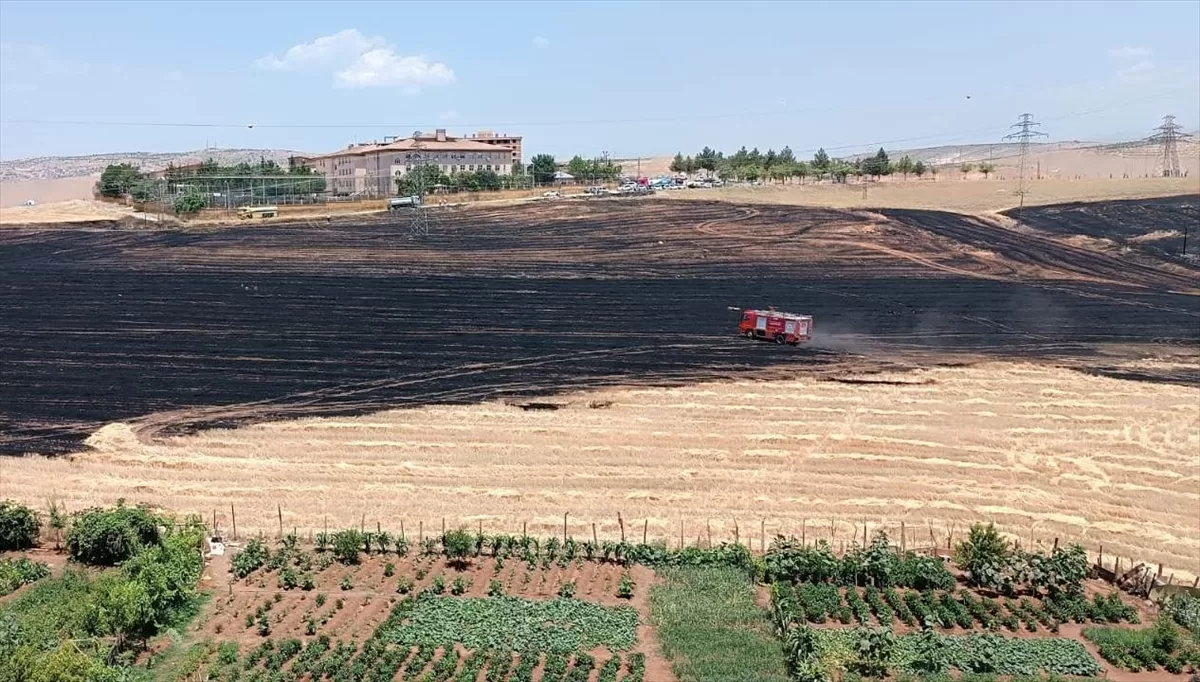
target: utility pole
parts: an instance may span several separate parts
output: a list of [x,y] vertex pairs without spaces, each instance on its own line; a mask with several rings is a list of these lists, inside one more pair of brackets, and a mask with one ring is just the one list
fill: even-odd
[[1158,131],[1149,137],[1149,141],[1161,144],[1162,177],[1181,177],[1181,172],[1178,151],[1178,141],[1192,136],[1181,132],[1182,126],[1175,123],[1175,116],[1166,114],[1163,118],[1163,124],[1153,130]]
[[[1034,129],[1041,124],[1032,120],[1032,115],[1028,113],[1020,114],[1018,122],[1010,127],[1018,130],[1005,136],[1003,140],[1014,140],[1020,143],[1019,154],[1019,180],[1017,193],[1019,197],[1019,206],[1023,207],[1024,196],[1028,191],[1027,187],[1026,168],[1031,140],[1039,136],[1046,137],[1046,133]],[[1040,160],[1039,162],[1039,175],[1040,173]]]
[[410,224],[410,239],[415,240],[427,237],[429,233],[429,217],[427,213],[425,198],[428,190],[425,186],[426,174],[424,156],[422,152],[424,146],[419,137],[414,140],[414,150],[412,158],[412,165],[416,173],[416,179],[413,194],[416,198],[416,204],[412,206],[412,214]]

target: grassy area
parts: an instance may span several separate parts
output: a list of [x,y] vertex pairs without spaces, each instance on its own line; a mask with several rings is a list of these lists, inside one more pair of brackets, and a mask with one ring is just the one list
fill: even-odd
[[745,572],[737,569],[688,567],[662,570],[664,582],[651,590],[651,617],[658,630],[663,652],[672,662],[674,672],[682,682],[784,682],[788,679],[780,644],[771,634],[766,611],[755,605],[754,586]]

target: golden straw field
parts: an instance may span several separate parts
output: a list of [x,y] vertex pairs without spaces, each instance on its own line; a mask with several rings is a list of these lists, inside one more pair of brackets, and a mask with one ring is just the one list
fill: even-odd
[[619,512],[629,535],[680,541],[728,540],[736,533],[757,548],[762,534],[782,533],[833,538],[835,546],[859,537],[863,523],[897,533],[904,520],[909,545],[928,544],[931,532],[943,546],[948,534],[972,522],[991,519],[1023,543],[1080,540],[1090,551],[1163,563],[1182,578],[1200,574],[1200,391],[1193,387],[1108,379],[1043,364],[999,363],[854,377],[848,383],[811,377],[702,383],[686,387],[601,389],[556,397],[557,410],[528,410],[498,402],[389,411],[361,417],[303,419],[140,442],[133,427],[117,423],[103,428],[88,440],[94,451],[63,458],[4,458],[0,495],[42,507],[53,498],[72,510],[125,497],[175,511],[200,513],[228,529],[233,504],[239,532],[275,532],[279,525],[304,529],[375,523],[412,533],[460,523],[497,532],[561,533],[564,512],[573,535],[617,536]]

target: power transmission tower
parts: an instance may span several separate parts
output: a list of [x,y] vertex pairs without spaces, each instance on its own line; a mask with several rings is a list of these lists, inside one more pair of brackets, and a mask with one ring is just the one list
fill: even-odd
[[1019,156],[1019,180],[1017,193],[1020,198],[1020,206],[1023,207],[1023,200],[1028,190],[1027,185],[1026,169],[1030,143],[1032,139],[1040,136],[1045,137],[1049,135],[1033,129],[1041,124],[1032,120],[1032,115],[1028,113],[1020,114],[1018,122],[1010,127],[1018,129],[1002,139],[1007,140],[1015,140],[1020,143]]
[[416,196],[416,202],[412,207],[412,211],[410,223],[410,239],[415,240],[427,237],[430,232],[430,218],[428,214],[425,199],[428,192],[425,184],[427,174],[422,142],[418,136],[414,142],[414,150],[412,158],[412,165],[416,173],[412,196]]
[[1181,132],[1182,126],[1175,123],[1175,116],[1166,114],[1163,118],[1163,124],[1153,130],[1158,131],[1148,138],[1151,142],[1161,144],[1162,177],[1181,177],[1181,173],[1178,150],[1178,141],[1192,136]]

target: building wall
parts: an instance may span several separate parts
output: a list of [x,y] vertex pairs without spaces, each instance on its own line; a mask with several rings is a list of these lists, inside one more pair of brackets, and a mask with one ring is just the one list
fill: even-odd
[[397,192],[395,178],[405,175],[419,164],[435,165],[442,173],[469,172],[489,169],[500,175],[510,175],[512,163],[512,151],[506,148],[499,148],[495,151],[422,150],[419,154],[414,150],[390,150],[341,154],[317,159],[312,162],[314,169],[325,177],[328,186],[335,194],[349,194],[364,193],[377,196],[394,196]]

